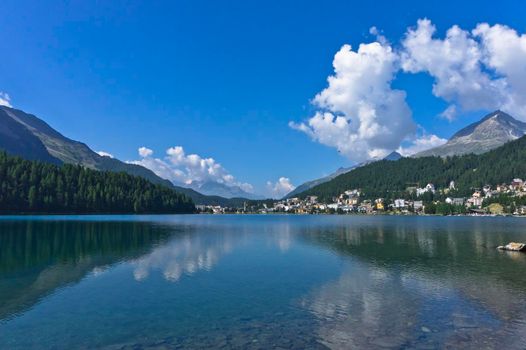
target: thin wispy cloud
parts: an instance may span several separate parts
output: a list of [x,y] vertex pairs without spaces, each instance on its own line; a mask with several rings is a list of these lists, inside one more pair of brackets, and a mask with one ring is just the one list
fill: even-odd
[[97,151],[96,153],[100,155],[101,156],[112,158],[114,158],[114,156],[110,153],[103,151]]
[[0,93],[0,106],[3,106],[12,107],[11,103],[9,102],[11,101],[10,97],[7,93],[1,92]]

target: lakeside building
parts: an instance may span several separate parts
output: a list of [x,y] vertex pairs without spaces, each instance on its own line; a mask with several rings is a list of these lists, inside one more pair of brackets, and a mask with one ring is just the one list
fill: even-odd
[[[512,213],[518,215],[526,215],[526,203],[523,198],[526,194],[526,183],[519,178],[515,178],[509,184],[499,184],[494,187],[488,184],[479,189],[474,189],[469,197],[454,196],[458,191],[454,182],[450,180],[448,188],[438,189],[430,182],[423,188],[409,186],[406,190],[406,195],[394,199],[376,198],[367,198],[363,191],[359,189],[353,189],[347,190],[328,201],[321,200],[319,196],[311,195],[303,198],[297,197],[268,202],[260,201],[252,201],[252,204],[245,202],[243,208],[226,208],[219,206],[212,206],[196,205],[198,212],[219,214],[228,213],[284,213],[307,214],[330,213],[342,213],[373,214],[391,212],[401,214],[427,214],[431,213],[462,214],[470,213],[474,215]],[[424,194],[427,195],[421,199],[416,199]],[[495,203],[500,205],[491,205]]]

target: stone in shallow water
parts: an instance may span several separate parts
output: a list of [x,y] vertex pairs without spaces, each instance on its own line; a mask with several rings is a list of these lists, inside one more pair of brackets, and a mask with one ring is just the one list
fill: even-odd
[[508,245],[498,247],[499,250],[518,251],[526,251],[526,244],[523,243],[511,242],[507,244]]
[[421,330],[426,333],[432,332],[431,331],[428,327],[423,326],[422,325]]

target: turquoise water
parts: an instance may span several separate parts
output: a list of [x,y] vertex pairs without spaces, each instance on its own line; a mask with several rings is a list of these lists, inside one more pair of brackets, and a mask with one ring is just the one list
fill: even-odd
[[0,349],[145,349],[248,348],[252,349],[357,348],[496,348],[525,349],[526,336],[526,254],[496,251],[495,246],[512,241],[526,241],[526,220],[509,218],[348,216],[182,216],[61,216],[0,218]]

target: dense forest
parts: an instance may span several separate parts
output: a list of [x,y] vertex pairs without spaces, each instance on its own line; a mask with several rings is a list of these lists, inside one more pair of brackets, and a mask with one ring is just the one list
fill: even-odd
[[323,200],[327,200],[350,189],[361,189],[363,197],[372,199],[379,198],[393,199],[399,197],[407,196],[406,188],[413,186],[424,186],[428,183],[433,183],[437,189],[447,188],[450,181],[455,181],[457,191],[454,195],[463,196],[471,194],[474,188],[480,188],[487,184],[493,185],[510,182],[515,177],[526,177],[526,136],[483,154],[479,155],[474,154],[444,158],[436,157],[410,158],[403,158],[397,161],[378,161],[353,170],[334,179],[302,193],[298,196],[317,195]]
[[142,178],[123,173],[119,173],[91,170],[78,165],[64,165],[60,166],[36,161],[29,161],[0,152],[0,213],[157,213],[190,213],[195,211],[195,207],[192,201],[184,195],[164,186],[154,184]]

